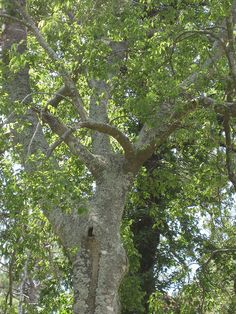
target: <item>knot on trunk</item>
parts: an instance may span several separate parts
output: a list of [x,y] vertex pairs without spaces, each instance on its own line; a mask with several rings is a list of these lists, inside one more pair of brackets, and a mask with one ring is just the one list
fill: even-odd
[[93,232],[94,231],[93,226],[92,226],[88,228],[88,235],[87,233],[88,237],[89,238],[93,238],[95,236]]

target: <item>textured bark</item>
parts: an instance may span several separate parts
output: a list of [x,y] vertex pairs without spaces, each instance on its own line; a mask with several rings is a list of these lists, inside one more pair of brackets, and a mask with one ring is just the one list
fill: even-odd
[[127,269],[127,262],[126,255],[121,242],[120,233],[121,220],[125,202],[125,197],[131,183],[133,175],[123,173],[123,158],[111,158],[110,165],[97,182],[95,195],[90,205],[91,207],[87,216],[81,219],[80,228],[81,232],[80,243],[80,248],[78,254],[73,257],[73,266],[74,274],[73,279],[75,294],[75,298],[74,313],[84,313],[88,314],[93,313],[120,313],[120,308],[118,294],[119,287],[122,279]]
[[[93,90],[93,94],[90,101],[90,117],[98,122],[103,123],[108,123],[107,108],[109,97],[108,91],[108,87],[106,86],[105,82],[101,82],[93,80],[91,80],[90,85]],[[93,150],[96,154],[106,154],[110,152],[111,152],[111,146],[108,135],[99,133],[100,132],[94,132],[92,136]],[[98,102],[98,98],[101,97],[101,93],[105,93],[106,97]]]

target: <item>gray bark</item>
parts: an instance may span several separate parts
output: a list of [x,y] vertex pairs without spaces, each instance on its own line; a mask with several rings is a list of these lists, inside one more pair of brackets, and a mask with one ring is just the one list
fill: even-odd
[[127,258],[121,242],[120,233],[121,220],[125,202],[125,197],[132,180],[132,175],[124,173],[122,169],[123,165],[122,159],[116,159],[111,160],[110,167],[104,172],[103,177],[97,180],[95,196],[91,202],[89,213],[85,219],[81,218],[80,231],[81,229],[80,248],[78,254],[73,257],[73,266],[74,274],[73,279],[75,294],[75,300],[74,313],[84,313],[88,314],[93,313],[120,313],[119,304],[118,292],[121,281],[127,269]]

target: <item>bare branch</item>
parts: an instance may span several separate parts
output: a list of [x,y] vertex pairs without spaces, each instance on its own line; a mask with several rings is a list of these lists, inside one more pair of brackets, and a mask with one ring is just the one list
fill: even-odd
[[215,112],[222,115],[225,115],[226,110],[230,117],[236,117],[236,102],[230,101],[220,102],[213,99],[213,98],[202,95],[200,97],[195,99],[195,100],[198,104],[199,107],[211,108],[214,109]]
[[136,152],[137,150],[137,155],[141,162],[145,160],[150,157],[155,147],[160,146],[176,129],[180,127],[182,119],[189,113],[195,110],[198,104],[198,103],[194,98],[193,100],[185,101],[181,108],[175,108],[173,105],[165,103],[161,105],[161,107],[157,114],[152,117],[155,119],[156,123],[155,127],[149,127],[148,125],[144,125],[135,144]]
[[194,111],[197,107],[212,108],[216,113],[224,115],[226,110],[231,117],[236,117],[236,102],[224,102],[220,103],[212,98],[202,95],[198,98],[194,98],[186,101],[182,108],[173,108],[167,104],[163,104],[157,115],[153,117],[156,121],[156,125],[153,129],[145,125],[140,132],[139,137],[135,144],[135,147],[137,151],[137,156],[139,156],[140,160],[144,160],[149,157],[156,146],[160,146],[176,129],[180,127],[182,121],[187,114]]
[[63,100],[63,99],[67,101],[73,105],[73,102],[67,97],[65,97],[70,95],[68,88],[65,86],[63,86],[54,93],[50,92],[32,92],[26,95],[22,101],[21,102],[21,103],[25,103],[27,99],[31,97],[33,95],[45,95],[54,96],[49,100],[47,101],[46,108],[49,104],[50,105],[56,108],[58,106],[59,102]]
[[34,132],[31,138],[28,146],[26,158],[28,158],[31,153],[31,147],[35,138],[36,135],[39,129],[40,123],[39,121],[38,121],[35,128]]

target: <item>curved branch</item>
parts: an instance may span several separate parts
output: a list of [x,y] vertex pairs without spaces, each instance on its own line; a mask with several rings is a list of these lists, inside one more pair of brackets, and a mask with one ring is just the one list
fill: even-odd
[[33,95],[53,95],[53,97],[48,101],[47,102],[45,107],[47,107],[49,105],[54,106],[52,107],[57,107],[57,106],[62,99],[63,101],[63,99],[69,102],[73,105],[73,104],[70,99],[69,99],[65,96],[70,94],[69,93],[68,89],[64,86],[63,86],[56,92],[55,93],[51,92],[32,92],[28,94],[23,98],[21,102],[22,104],[26,102],[26,100],[32,96]]
[[124,149],[125,155],[127,159],[132,159],[130,158],[134,157],[135,151],[133,146],[128,137],[122,132],[114,126],[104,123],[100,123],[95,121],[91,119],[89,119],[86,121],[80,122],[77,127],[80,128],[87,128],[93,130],[112,136],[122,147]]
[[191,99],[180,109],[176,108],[172,113],[172,107],[168,108],[168,105],[161,105],[163,107],[155,118],[157,122],[155,128],[150,129],[147,125],[143,127],[139,135],[139,137],[135,145],[137,152],[137,156],[142,159],[144,158],[144,160],[150,156],[155,148],[155,147],[160,145],[180,126],[181,122],[187,114],[194,111],[198,107],[211,108],[218,114],[225,115],[226,110],[228,115],[232,117],[236,117],[236,102],[226,102],[220,103],[212,98],[202,95],[198,98]]
[[198,98],[194,100],[198,103],[198,104],[200,107],[209,108],[209,107],[213,108],[216,113],[221,115],[225,115],[226,110],[230,117],[236,117],[236,102],[230,101],[220,102],[213,99],[213,98],[202,95]]
[[157,115],[153,117],[156,122],[156,126],[151,129],[148,125],[144,125],[144,126],[140,132],[138,139],[135,144],[137,155],[141,162],[145,161],[146,159],[150,157],[156,147],[161,145],[175,130],[179,128],[184,117],[188,114],[196,109],[198,103],[195,99],[185,102],[182,108],[175,108],[170,104],[162,104],[162,105]]

